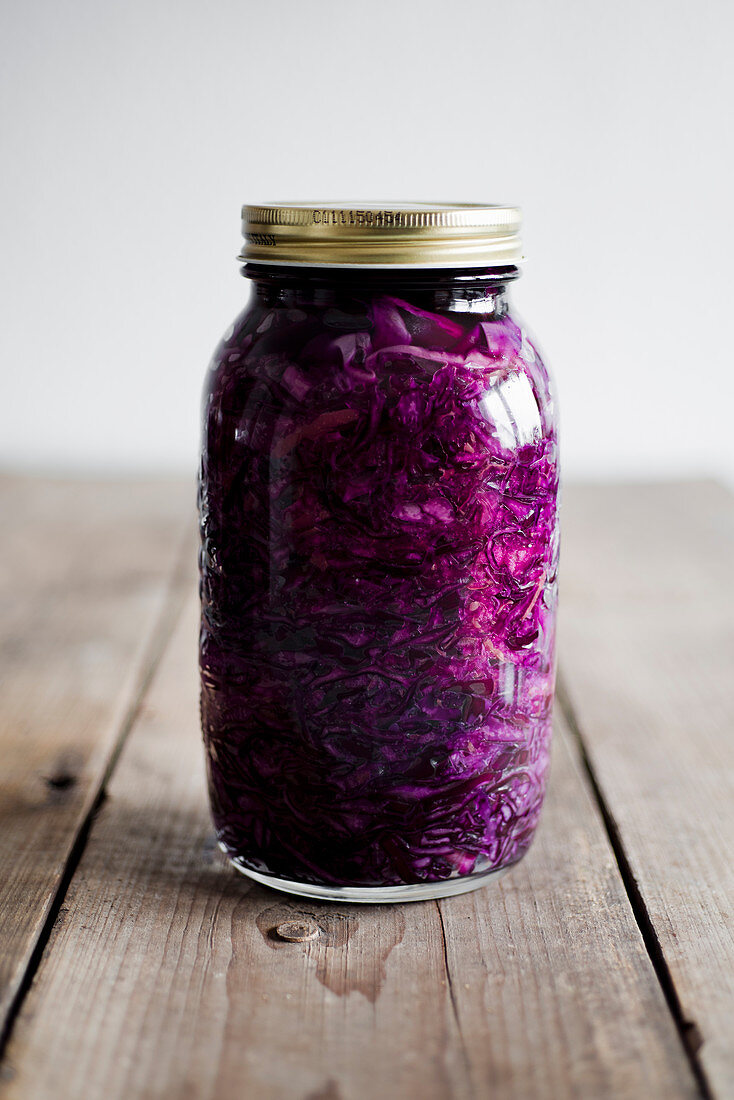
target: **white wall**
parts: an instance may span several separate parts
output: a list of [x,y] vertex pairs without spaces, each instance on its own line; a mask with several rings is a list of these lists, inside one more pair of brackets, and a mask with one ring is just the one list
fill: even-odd
[[195,462],[199,392],[205,365],[220,333],[239,309],[245,288],[234,259],[239,246],[239,205],[246,200],[329,198],[510,201],[524,206],[528,263],[514,297],[554,367],[560,390],[566,475],[578,478],[712,474],[734,479],[731,307],[733,296],[732,138],[734,5],[725,0],[451,0],[374,0],[369,4],[324,0],[25,0],[4,5],[0,197],[3,314],[0,464],[13,467],[68,469],[191,469]]

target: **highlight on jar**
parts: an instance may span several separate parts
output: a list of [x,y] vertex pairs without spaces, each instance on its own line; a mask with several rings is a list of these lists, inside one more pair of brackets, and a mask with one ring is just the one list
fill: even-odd
[[219,843],[237,868],[259,882],[296,895],[361,902],[408,901],[461,893],[489,883],[522,858],[536,831],[547,781],[554,689],[558,551],[558,447],[553,384],[532,339],[512,310],[509,293],[522,261],[519,212],[515,207],[466,204],[314,204],[244,206],[242,266],[249,293],[245,306],[216,349],[205,381],[200,475],[201,712],[212,813]]

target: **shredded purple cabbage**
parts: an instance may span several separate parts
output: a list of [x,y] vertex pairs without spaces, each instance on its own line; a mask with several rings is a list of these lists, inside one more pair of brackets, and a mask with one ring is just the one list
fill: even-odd
[[205,397],[205,426],[201,481],[202,713],[213,813],[220,840],[239,865],[285,879],[326,885],[363,886],[431,882],[488,871],[517,861],[529,845],[540,812],[548,762],[553,687],[557,552],[557,447],[547,374],[529,339],[508,313],[432,313],[399,298],[354,296],[345,308],[256,304],[245,312],[216,352]]

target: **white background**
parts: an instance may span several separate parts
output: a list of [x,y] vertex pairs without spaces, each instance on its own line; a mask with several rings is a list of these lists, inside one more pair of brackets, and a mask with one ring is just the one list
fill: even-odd
[[193,470],[197,458],[199,392],[206,364],[219,336],[242,306],[246,287],[236,264],[241,202],[295,199],[514,201],[524,206],[527,262],[514,298],[554,369],[560,392],[565,474],[576,479],[712,475],[734,481],[732,312],[733,291],[732,144],[734,4],[727,0],[452,0],[374,0],[369,4],[298,0],[21,0],[3,5],[0,86],[3,166],[0,174],[2,397],[0,401],[0,464],[6,468],[65,471]]

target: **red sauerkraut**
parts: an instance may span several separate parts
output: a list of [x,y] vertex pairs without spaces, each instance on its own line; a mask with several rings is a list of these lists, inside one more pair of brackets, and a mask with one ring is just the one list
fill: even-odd
[[207,386],[200,489],[202,626],[201,637],[202,713],[213,813],[220,841],[239,866],[300,883],[363,887],[426,883],[498,869],[519,860],[530,841],[541,809],[548,761],[553,689],[557,552],[557,446],[547,374],[529,339],[507,310],[500,282],[486,274],[482,301],[446,302],[422,284],[390,296],[336,274],[307,292],[293,274],[261,277],[261,290],[216,351]]

